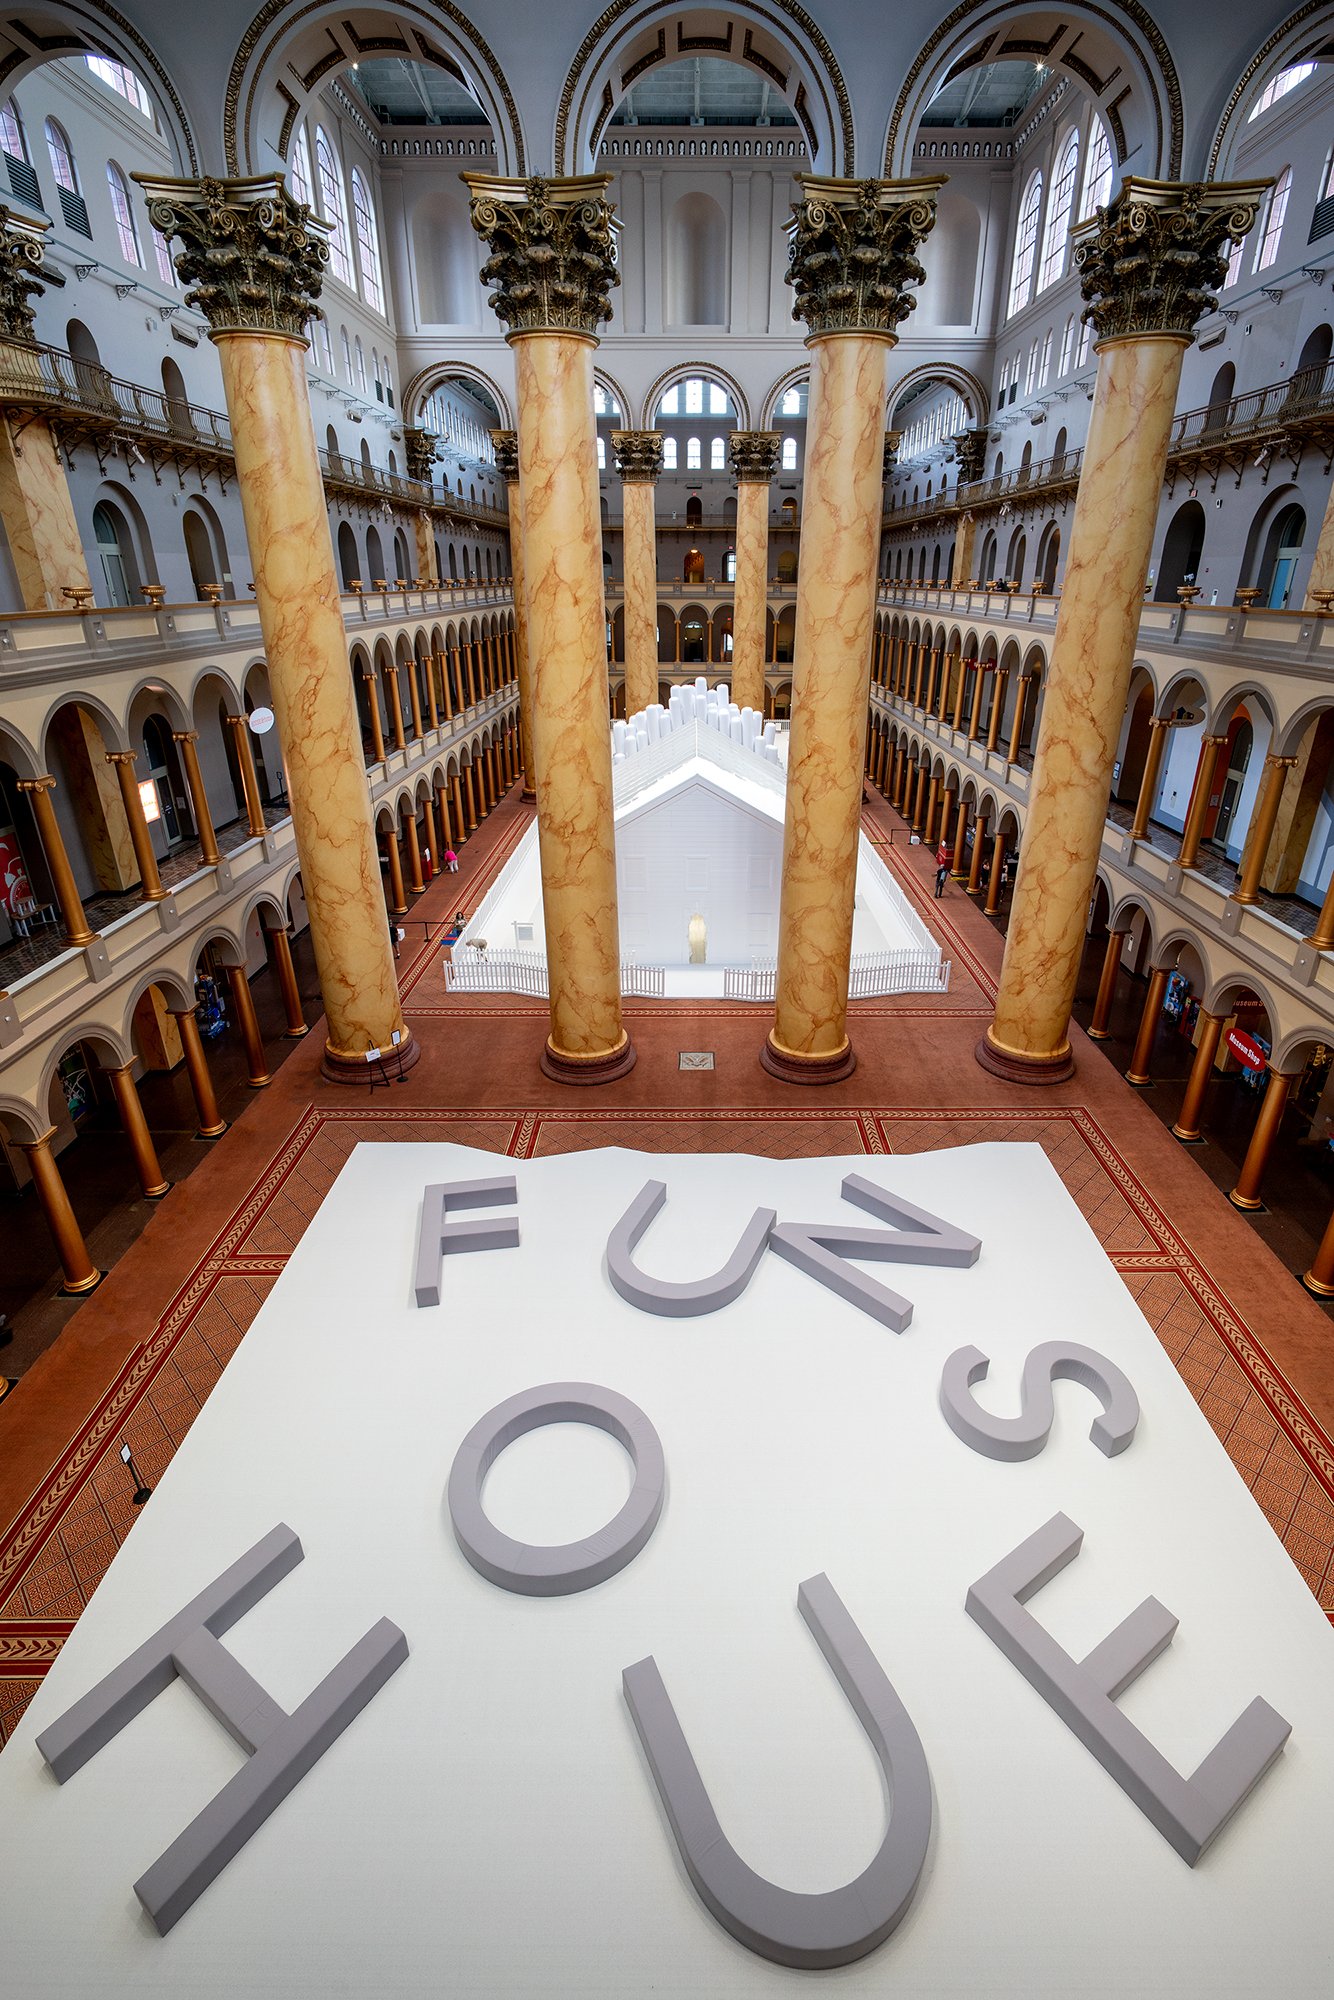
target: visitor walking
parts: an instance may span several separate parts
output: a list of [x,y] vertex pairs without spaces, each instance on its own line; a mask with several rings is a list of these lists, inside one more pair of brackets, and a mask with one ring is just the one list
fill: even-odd
[[942,860],[938,859],[939,863],[936,873],[934,894],[937,899],[942,898],[944,888],[949,876],[949,864],[947,860]]

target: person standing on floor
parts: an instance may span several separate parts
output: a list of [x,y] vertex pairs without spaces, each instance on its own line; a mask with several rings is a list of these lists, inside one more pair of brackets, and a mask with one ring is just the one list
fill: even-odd
[[934,894],[937,899],[942,898],[944,888],[950,874],[949,861],[938,858],[938,864],[936,873]]

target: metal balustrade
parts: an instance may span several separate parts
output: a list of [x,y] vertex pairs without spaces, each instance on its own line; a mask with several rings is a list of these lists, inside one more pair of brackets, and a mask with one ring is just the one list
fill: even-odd
[[[878,997],[911,992],[945,993],[949,990],[952,962],[926,951],[901,950],[882,953],[854,955],[850,960],[848,998]],[[749,967],[724,967],[724,998],[738,1001],[773,1003],[776,989],[776,958],[756,958]]]

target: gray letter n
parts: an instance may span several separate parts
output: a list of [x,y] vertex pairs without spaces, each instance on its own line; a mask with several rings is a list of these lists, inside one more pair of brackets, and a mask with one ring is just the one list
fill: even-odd
[[179,1674],[248,1754],[246,1763],[135,1884],[135,1892],[161,1935],[171,1928],[409,1655],[404,1633],[387,1619],[380,1619],[289,1716],[218,1639],[304,1558],[300,1540],[282,1523],[246,1553],[37,1738],[38,1749],[61,1784],[82,1767]]

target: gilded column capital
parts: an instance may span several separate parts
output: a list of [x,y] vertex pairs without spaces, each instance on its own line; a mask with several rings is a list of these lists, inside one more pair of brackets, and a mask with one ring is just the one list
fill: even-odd
[[180,743],[192,743],[198,741],[198,732],[194,730],[171,731],[171,740]]
[[768,484],[778,468],[782,440],[781,433],[770,431],[731,432],[728,442],[730,467],[738,483]]
[[177,271],[190,288],[185,301],[206,315],[212,337],[234,333],[274,334],[304,342],[308,320],[315,315],[329,256],[326,225],[288,194],[282,174],[225,180],[208,177],[198,180],[163,179],[134,174],[145,193],[151,222],[166,238],[179,237],[185,247],[175,257]]
[[887,482],[896,466],[898,453],[903,434],[901,430],[888,430],[884,435],[882,458],[882,483]]
[[17,791],[24,793],[35,793],[54,789],[56,785],[56,778],[50,774],[44,774],[35,778],[18,780],[16,784]]
[[492,287],[489,302],[512,336],[530,332],[564,332],[595,336],[600,323],[612,317],[611,289],[621,282],[616,268],[615,237],[618,224],[605,194],[612,176],[596,174],[562,178],[508,178],[463,173],[469,192],[472,227],[488,244],[492,253],[479,274],[483,283]]
[[134,766],[136,761],[137,753],[132,750],[125,750],[106,753],[105,760],[108,764]]
[[35,345],[35,319],[29,298],[43,290],[43,283],[38,274],[43,261],[45,236],[49,226],[46,222],[21,216],[0,203],[0,339]]
[[899,325],[916,306],[904,287],[922,282],[926,275],[914,252],[934,225],[936,197],[946,177],[920,177],[904,180],[848,180],[799,175],[801,195],[788,223],[789,255],[786,282],[795,287],[794,319],[804,319],[812,336],[840,332],[860,332],[894,338]]
[[1086,303],[1082,318],[1092,323],[1099,339],[1172,335],[1191,340],[1198,320],[1217,305],[1216,293],[1226,277],[1226,249],[1246,237],[1272,181],[1165,183],[1127,175],[1111,203],[1071,232],[1073,259]]
[[984,476],[988,430],[986,425],[965,430],[953,436],[952,441],[956,448],[956,461],[958,468],[958,483],[963,484],[977,481]]
[[438,442],[437,435],[422,427],[404,426],[405,457],[408,477],[429,486],[433,483],[433,467],[435,460],[435,448]]
[[654,484],[663,469],[663,434],[655,431],[619,431],[611,433],[611,443],[616,462],[616,469],[625,484]]
[[517,431],[499,429],[490,431],[489,435],[493,446],[497,468],[508,484],[517,483],[519,476],[519,460]]

